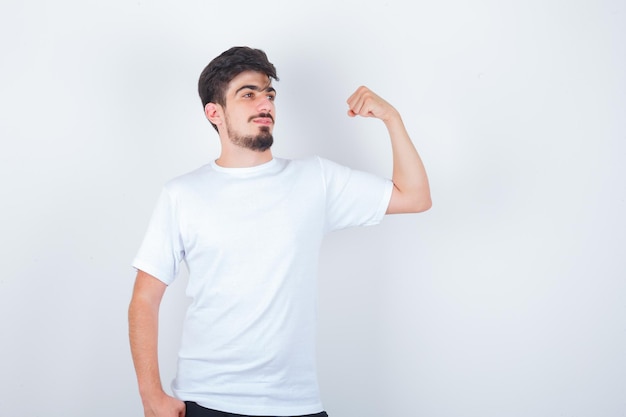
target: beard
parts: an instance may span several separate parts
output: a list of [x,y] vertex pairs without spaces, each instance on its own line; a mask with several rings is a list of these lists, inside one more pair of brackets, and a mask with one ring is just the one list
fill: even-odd
[[242,135],[232,130],[230,124],[227,120],[227,131],[232,143],[243,148],[249,149],[254,151],[261,152],[265,151],[271,147],[273,143],[273,136],[268,126],[261,126],[258,133],[255,135]]
[[247,135],[247,136],[235,134],[230,136],[232,143],[238,146],[255,151],[262,152],[268,149],[272,146],[273,142],[273,136],[270,132],[268,128],[264,126],[260,128],[260,132],[256,135]]

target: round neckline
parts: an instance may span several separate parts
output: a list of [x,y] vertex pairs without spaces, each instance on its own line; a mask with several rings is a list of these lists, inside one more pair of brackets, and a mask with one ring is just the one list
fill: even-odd
[[277,162],[276,158],[273,158],[267,162],[257,165],[249,167],[223,167],[217,164],[215,159],[210,162],[211,167],[216,171],[229,174],[242,175],[246,175],[258,173],[266,171],[276,166]]

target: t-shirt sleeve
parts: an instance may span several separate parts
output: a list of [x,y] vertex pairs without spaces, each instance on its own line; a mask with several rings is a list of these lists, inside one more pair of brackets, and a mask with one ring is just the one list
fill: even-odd
[[180,262],[184,259],[185,254],[180,231],[176,204],[168,189],[164,188],[159,196],[142,243],[132,265],[136,269],[141,270],[157,278],[168,285],[172,283],[178,274]]
[[324,179],[326,198],[326,230],[330,231],[355,226],[368,226],[380,223],[386,212],[390,200],[393,187],[392,181],[369,173],[352,169],[322,158],[318,158],[321,165]]

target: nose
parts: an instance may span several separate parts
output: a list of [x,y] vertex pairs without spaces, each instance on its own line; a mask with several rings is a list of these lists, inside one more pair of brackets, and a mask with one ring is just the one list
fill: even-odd
[[257,110],[262,113],[268,113],[272,111],[274,106],[273,103],[267,96],[263,96],[262,99],[261,97],[257,106]]

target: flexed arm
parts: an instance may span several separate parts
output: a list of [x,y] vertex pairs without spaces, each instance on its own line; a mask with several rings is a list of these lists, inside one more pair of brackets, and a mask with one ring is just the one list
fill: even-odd
[[392,179],[394,187],[389,205],[387,209],[387,214],[407,213],[415,213],[428,210],[432,206],[428,178],[422,161],[410,138],[399,113],[393,106],[364,86],[361,86],[351,95],[347,101],[349,107],[348,114],[351,118],[357,116],[378,118],[384,122],[389,134],[391,142],[393,159],[393,170]]

